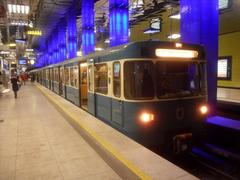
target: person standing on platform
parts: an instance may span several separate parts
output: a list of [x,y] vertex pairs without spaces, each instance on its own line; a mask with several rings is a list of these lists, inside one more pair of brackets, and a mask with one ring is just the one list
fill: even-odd
[[17,97],[17,91],[19,90],[18,83],[19,81],[20,83],[19,78],[15,72],[14,75],[11,77],[12,89],[14,91],[14,95],[16,99]]

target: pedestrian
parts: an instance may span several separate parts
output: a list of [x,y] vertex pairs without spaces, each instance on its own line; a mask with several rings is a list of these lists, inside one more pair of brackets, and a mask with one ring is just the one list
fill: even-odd
[[19,81],[20,83],[19,78],[16,73],[14,73],[11,78],[12,88],[13,92],[14,90],[14,95],[16,99],[17,97],[17,92],[19,89],[18,83]]

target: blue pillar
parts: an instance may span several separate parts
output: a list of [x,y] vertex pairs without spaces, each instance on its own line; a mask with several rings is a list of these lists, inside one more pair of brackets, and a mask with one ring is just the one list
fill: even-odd
[[123,44],[128,43],[129,39],[129,14],[128,7],[129,5],[128,0],[109,0],[109,18],[110,22],[109,26],[110,40],[110,47],[111,47]]
[[181,23],[180,27],[181,33],[181,38],[182,42],[200,44],[202,44],[205,48],[207,64],[208,95],[208,99],[210,108],[211,115],[214,115],[216,111],[216,104],[217,82],[217,71],[218,49],[218,33],[219,27],[218,4],[218,0],[180,0],[181,18]]
[[57,28],[53,30],[54,43],[54,47],[53,51],[54,55],[54,63],[52,64],[55,64],[59,62],[58,46],[58,28]]
[[58,27],[58,38],[59,42],[58,46],[59,52],[59,61],[61,62],[67,59],[66,54],[66,29],[64,19],[62,19]]
[[77,53],[77,35],[76,18],[76,10],[74,5],[69,11],[67,17],[67,24],[68,40],[68,58],[70,59],[76,57]]
[[82,51],[83,55],[85,55],[89,54],[89,53],[94,51],[95,45],[94,28],[94,0],[82,0]]

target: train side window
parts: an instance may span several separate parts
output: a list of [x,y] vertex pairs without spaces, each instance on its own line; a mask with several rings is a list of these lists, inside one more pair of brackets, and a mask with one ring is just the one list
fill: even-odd
[[66,85],[70,85],[69,74],[69,69],[70,68],[66,67],[64,69],[64,75],[65,83]]
[[89,91],[93,91],[93,81],[94,83],[93,74],[93,66],[91,65],[89,66],[88,67],[88,87]]
[[57,67],[56,69],[56,77],[58,83],[59,81],[59,72]]
[[70,84],[71,86],[75,86],[74,81],[74,67],[70,67]]
[[121,72],[120,74],[121,70],[121,66],[120,62],[114,62],[113,67],[113,90],[114,96],[119,97],[121,96]]
[[74,86],[78,88],[78,67],[76,66],[75,65],[73,69],[74,77]]
[[103,94],[107,94],[108,92],[108,69],[107,64],[98,64],[96,65],[95,66],[95,74],[94,78],[95,86],[95,91]]

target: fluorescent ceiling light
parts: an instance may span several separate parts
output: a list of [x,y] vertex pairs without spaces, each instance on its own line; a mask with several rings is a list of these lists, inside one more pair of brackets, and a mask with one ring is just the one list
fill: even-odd
[[82,56],[82,51],[77,51],[77,56],[80,57]]
[[102,48],[97,48],[96,46],[95,51],[102,51],[104,49]]
[[23,5],[21,5],[21,13],[24,14],[25,6]]
[[194,50],[184,50],[180,49],[182,50],[176,49],[156,49],[155,52],[156,56],[161,57],[176,58],[194,58],[198,57],[198,52]]
[[10,4],[8,4],[8,9],[9,13],[12,13],[12,5]]
[[31,49],[27,49],[24,51],[29,52],[33,52],[35,50]]
[[25,6],[25,13],[28,14],[29,14],[29,6]]
[[18,12],[20,15],[21,7],[22,6],[18,5],[16,6],[17,10],[17,14]]
[[169,35],[168,38],[169,39],[177,39],[181,37],[181,35],[179,34],[171,34],[173,35]]
[[144,29],[144,34],[152,34],[160,32],[160,30],[159,29],[149,28],[145,30]]
[[176,13],[171,15],[170,14],[169,18],[176,19],[181,19],[181,17],[180,13]]
[[12,12],[15,13],[16,13],[16,5],[12,5]]
[[15,43],[11,43],[7,45],[10,47],[15,47],[17,45]]
[[107,39],[103,42],[108,43],[110,43],[110,41],[111,40]]
[[32,65],[36,64],[35,63],[35,62],[32,58],[30,61],[31,66]]
[[27,5],[20,5],[12,4],[8,4],[8,10],[11,15],[11,13],[24,14],[29,14],[29,6]]

